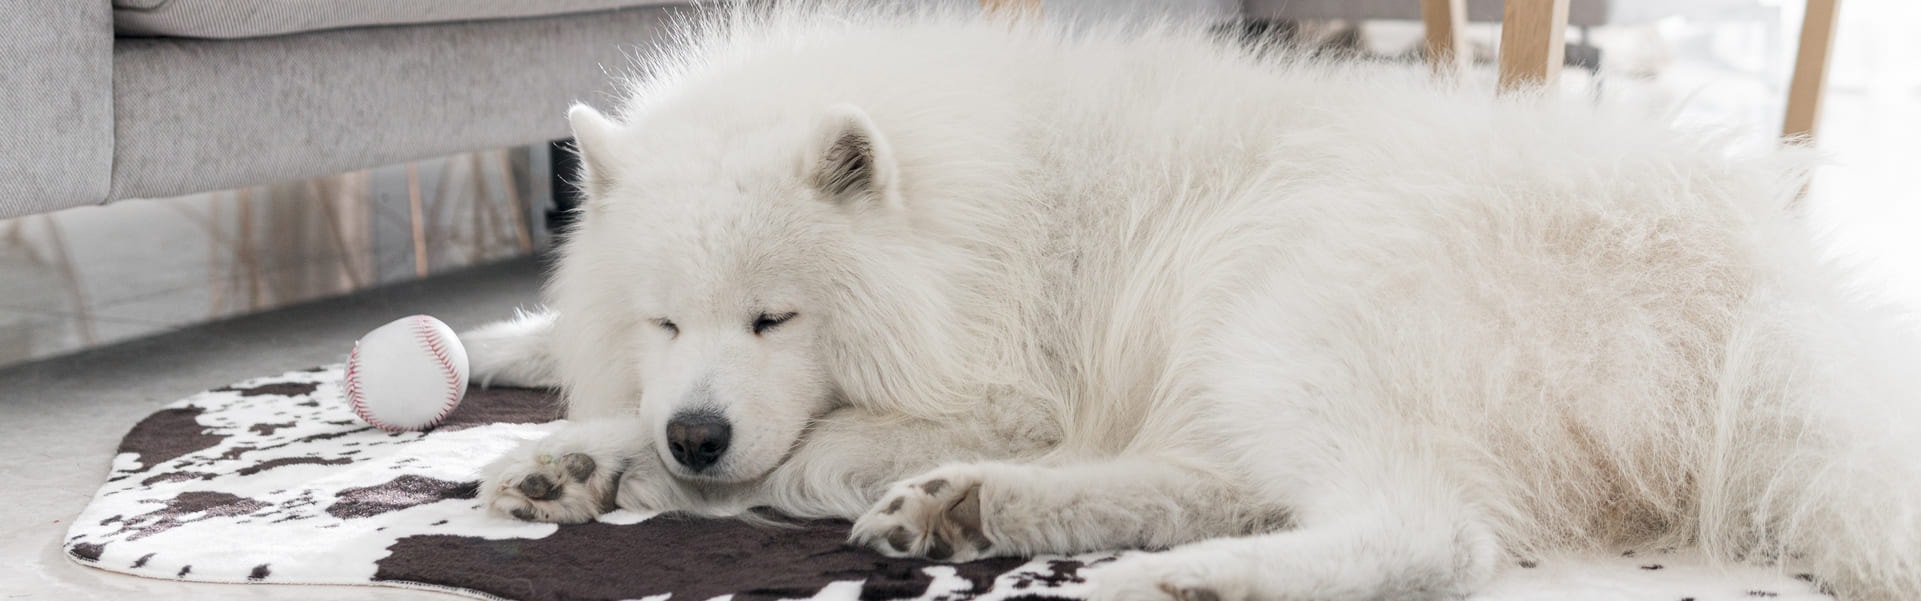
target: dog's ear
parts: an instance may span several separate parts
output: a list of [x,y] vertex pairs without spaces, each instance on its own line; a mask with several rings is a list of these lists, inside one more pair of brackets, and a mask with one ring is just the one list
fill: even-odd
[[804,164],[808,181],[825,199],[847,206],[870,202],[885,206],[898,206],[897,165],[885,139],[864,111],[852,105],[841,104],[828,108],[818,126],[813,148]]
[[604,197],[610,187],[613,176],[611,153],[614,139],[620,132],[620,126],[588,105],[576,104],[569,111],[568,115],[574,136],[576,150],[581,158],[581,169],[578,183],[588,195],[589,204]]

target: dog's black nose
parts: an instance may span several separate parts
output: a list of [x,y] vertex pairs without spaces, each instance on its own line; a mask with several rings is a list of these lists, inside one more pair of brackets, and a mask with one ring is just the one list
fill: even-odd
[[711,413],[680,413],[669,421],[665,432],[670,452],[676,462],[697,473],[718,461],[728,448],[731,436],[731,425],[724,417]]

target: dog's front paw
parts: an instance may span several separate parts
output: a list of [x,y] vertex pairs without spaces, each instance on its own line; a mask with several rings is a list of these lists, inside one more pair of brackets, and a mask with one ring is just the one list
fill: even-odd
[[481,489],[485,505],[494,513],[523,520],[569,524],[588,522],[613,507],[613,489],[620,467],[617,460],[597,457],[583,452],[569,452],[548,447],[542,440],[513,451],[489,467]]
[[850,539],[853,543],[873,548],[891,557],[923,557],[939,561],[963,562],[991,555],[994,545],[984,526],[980,492],[983,480],[981,470],[976,466],[958,465],[940,468],[894,485],[873,508],[855,522]]

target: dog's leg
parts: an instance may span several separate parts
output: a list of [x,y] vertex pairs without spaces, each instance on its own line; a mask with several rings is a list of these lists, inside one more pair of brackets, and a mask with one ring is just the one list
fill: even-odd
[[854,518],[867,511],[892,483],[949,462],[1033,456],[1045,451],[1051,441],[1029,440],[983,431],[964,421],[944,423],[879,414],[854,407],[834,411],[814,421],[804,439],[785,463],[774,471],[757,494],[757,502],[794,516]]
[[1437,476],[1439,471],[1408,457],[1388,458],[1373,466],[1352,463],[1330,472],[1295,511],[1295,528],[1247,537],[1206,540],[1159,553],[1131,555],[1090,572],[1097,601],[1244,601],[1248,600],[1407,601],[1463,598],[1490,576],[1500,551],[1496,540],[1471,508]]
[[1194,466],[1163,458],[1137,457],[1058,466],[990,462],[948,465],[896,484],[854,526],[851,540],[891,556],[914,556],[964,562],[979,557],[1078,552],[1129,547],[1164,547],[1189,541],[1273,528],[1285,523],[1286,516],[1275,507],[1263,507],[1232,482]]
[[483,386],[499,385],[529,387],[557,387],[559,383],[554,359],[549,347],[554,317],[552,311],[521,312],[515,318],[494,323],[459,334],[459,338],[468,353],[472,380]]
[[790,457],[764,479],[749,485],[686,485],[666,473],[640,418],[585,418],[545,439],[517,448],[487,468],[483,491],[487,505],[497,513],[529,520],[568,523],[584,522],[615,507],[644,512],[681,511],[710,516],[736,516],[756,507],[769,507],[791,516],[853,518],[868,509],[889,484],[947,461],[1012,457],[1026,450],[1032,455],[1045,448],[1031,441],[1012,440],[970,427],[884,415],[853,408],[837,410],[815,420]]
[[545,438],[530,442],[509,452],[485,468],[480,491],[484,504],[494,513],[530,521],[580,523],[588,521],[614,507],[616,485],[631,465],[640,463],[644,453],[651,453],[640,420],[623,418],[590,420],[573,423]]

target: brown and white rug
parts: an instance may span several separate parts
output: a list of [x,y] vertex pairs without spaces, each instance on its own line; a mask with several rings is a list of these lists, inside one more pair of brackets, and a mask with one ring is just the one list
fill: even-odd
[[[979,601],[1076,599],[1087,591],[1080,571],[1115,554],[988,560],[958,566],[891,558],[845,545],[846,522],[813,520],[792,528],[766,528],[738,522],[615,512],[592,524],[559,527],[491,517],[475,500],[479,469],[499,453],[558,428],[556,399],[546,390],[473,389],[446,423],[426,433],[387,434],[356,420],[342,398],[338,365],[242,382],[181,400],[142,420],[122,441],[107,481],[70,529],[64,548],[75,561],[98,568],[154,578],[233,583],[371,584],[433,589],[485,598],[525,599],[770,600],[774,599]],[[1480,600],[1568,599],[1674,601],[1827,599],[1808,580],[1761,569],[1716,570],[1703,567],[1687,552],[1530,561],[1508,568]]]

